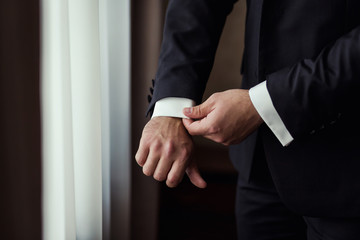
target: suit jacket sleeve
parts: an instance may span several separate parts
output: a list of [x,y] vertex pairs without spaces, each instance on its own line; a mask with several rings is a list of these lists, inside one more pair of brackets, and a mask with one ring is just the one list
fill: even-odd
[[360,25],[333,43],[323,49],[317,57],[313,59],[305,59],[290,67],[282,69],[267,76],[267,87],[274,105],[281,118],[289,131],[294,138],[307,134],[326,125],[334,122],[343,114],[357,114],[358,105],[359,101],[358,98],[360,87]]
[[214,57],[220,36],[227,16],[231,11],[236,0],[170,0],[167,10],[164,28],[163,39],[159,60],[157,73],[155,78],[153,95],[149,105],[148,112],[152,110],[156,101],[166,97],[182,97],[192,99],[197,103],[201,102],[202,97],[213,63]]

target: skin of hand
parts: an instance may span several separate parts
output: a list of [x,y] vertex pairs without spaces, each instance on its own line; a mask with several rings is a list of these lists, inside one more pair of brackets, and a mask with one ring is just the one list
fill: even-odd
[[239,143],[258,128],[262,123],[263,121],[251,102],[248,90],[237,89],[233,89],[222,92],[216,93],[210,96],[206,101],[199,105],[191,108],[184,108],[184,114],[191,119],[183,119],[184,125],[191,135],[200,135],[204,137],[227,146],[233,144]]
[[164,117],[154,117],[144,127],[138,150],[135,156],[136,161],[143,169],[143,173],[148,176],[153,176],[155,180],[162,181],[166,180],[167,187],[176,187],[181,181],[185,173],[187,174],[191,182],[196,186],[200,188],[206,188],[206,183],[200,175],[196,163],[191,157],[194,147],[192,138],[186,130],[180,118]]

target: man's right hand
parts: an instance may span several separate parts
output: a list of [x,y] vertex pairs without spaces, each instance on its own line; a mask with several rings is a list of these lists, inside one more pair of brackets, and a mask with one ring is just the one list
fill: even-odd
[[167,186],[172,187],[176,187],[181,181],[185,172],[186,172],[191,182],[196,186],[200,188],[206,188],[206,183],[200,175],[199,171],[195,162],[191,158],[194,146],[192,139],[185,128],[180,118],[164,117],[155,117],[149,121],[144,128],[140,142],[139,148],[135,157],[138,164],[143,167],[143,173],[148,176],[152,176],[159,181],[166,181]]

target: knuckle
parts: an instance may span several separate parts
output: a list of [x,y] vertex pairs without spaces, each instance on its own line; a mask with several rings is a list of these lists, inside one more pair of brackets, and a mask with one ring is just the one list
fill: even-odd
[[134,157],[137,163],[141,166],[146,162],[147,153],[147,149],[146,149],[142,146],[140,146]]
[[141,158],[139,153],[136,153],[135,158],[136,161],[139,162]]
[[157,152],[160,151],[161,151],[162,147],[162,143],[158,141],[154,141],[152,144],[152,149]]
[[188,143],[185,143],[182,148],[183,149],[183,153],[187,154],[187,155],[191,154],[192,150],[193,150],[193,146],[192,142]]
[[151,170],[149,168],[143,167],[143,174],[147,176],[151,176],[152,174]]
[[190,147],[185,147],[183,150],[182,155],[183,153],[182,157],[184,158],[188,158],[192,153],[192,148]]
[[198,106],[196,106],[194,110],[195,114],[197,115],[201,115],[202,113],[202,109]]
[[153,175],[155,176],[153,176],[155,180],[160,181],[164,181],[166,178],[167,177],[163,174],[159,172],[158,172]]
[[167,142],[166,143],[164,147],[164,151],[165,150],[167,155],[168,155],[172,154],[175,150],[175,145],[174,141],[170,140]]
[[137,163],[139,164],[137,165],[143,166],[145,161],[144,160],[143,158],[137,157],[135,158]]
[[177,186],[178,184],[178,179],[175,178],[177,177],[171,176],[173,177],[168,177],[167,182],[166,181],[167,186],[172,188]]
[[183,152],[179,155],[179,159],[178,160],[181,165],[187,164],[187,163],[190,158],[192,154],[192,151],[185,149],[183,150],[185,151],[181,151]]
[[219,132],[219,128],[216,126],[211,126],[209,129],[209,133],[211,134],[215,134]]
[[135,157],[136,162],[137,161],[141,161],[143,159],[143,155],[141,151],[140,150],[140,149],[136,152]]

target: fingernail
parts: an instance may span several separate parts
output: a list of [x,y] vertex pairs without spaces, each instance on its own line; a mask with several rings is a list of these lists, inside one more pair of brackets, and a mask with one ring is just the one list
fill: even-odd
[[189,114],[193,113],[192,112],[192,108],[184,108],[184,113]]

